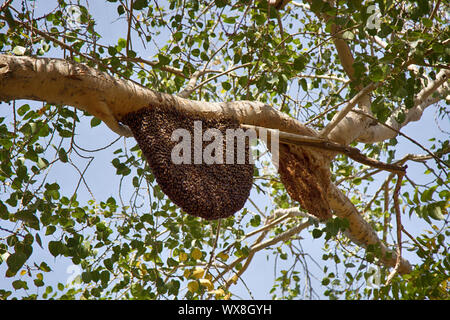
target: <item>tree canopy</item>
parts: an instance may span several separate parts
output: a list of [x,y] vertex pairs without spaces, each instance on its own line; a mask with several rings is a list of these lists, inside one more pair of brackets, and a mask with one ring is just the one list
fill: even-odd
[[[260,297],[281,299],[449,299],[449,146],[450,56],[449,1],[391,1],[157,0],[57,1],[7,0],[0,6],[0,187],[0,299],[232,299]],[[257,143],[252,147],[256,158],[251,194],[244,208],[227,218],[208,221],[185,213],[163,193],[140,148],[123,122],[123,115],[158,103],[174,110],[208,117],[231,116],[245,128],[278,130],[280,142],[280,166],[273,164],[268,144]],[[268,290],[261,294],[258,283]]]

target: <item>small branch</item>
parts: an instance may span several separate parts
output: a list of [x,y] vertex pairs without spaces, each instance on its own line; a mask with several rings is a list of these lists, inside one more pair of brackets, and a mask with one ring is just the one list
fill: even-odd
[[133,16],[133,0],[130,0],[130,7],[127,11],[127,13],[129,17],[127,35],[126,50],[127,56],[129,56],[129,52],[131,49],[131,27]]
[[237,69],[246,67],[252,65],[252,63],[250,62],[242,65],[236,66],[225,71],[219,73],[205,80],[193,88],[192,91],[194,91],[201,87],[207,83],[221,76],[229,73]]
[[436,80],[433,81],[429,83],[427,87],[423,88],[417,95],[414,101],[414,106],[415,108],[419,106],[433,93],[442,85],[448,81],[450,76],[450,70],[446,69],[442,69],[436,76]]
[[0,226],[0,231],[3,231],[8,232],[12,234],[18,236],[23,237],[25,237],[17,232],[19,231],[14,231],[1,227]]
[[[217,279],[222,278],[225,274],[231,270],[239,263],[248,258],[252,258],[255,253],[275,244],[281,241],[285,241],[294,235],[297,234],[309,226],[310,226],[310,222],[305,222],[294,227],[282,233],[275,237],[264,242],[260,243],[260,241],[264,233],[259,237],[257,241],[256,240],[250,249],[249,255],[245,257],[239,257],[224,269],[217,277]],[[233,279],[235,277],[231,277],[227,282]]]
[[[387,238],[388,226],[390,219],[388,219],[389,213],[388,214],[389,206],[389,180],[388,182],[384,184],[384,214],[383,229],[382,240],[385,244],[387,242]],[[391,173],[390,177],[392,175]]]
[[319,220],[314,216],[306,212],[301,211],[299,207],[291,207],[293,208],[283,209],[278,209],[274,211],[273,216],[275,218],[279,217],[280,216],[289,215],[289,217],[295,217],[300,216],[306,218],[311,219],[316,222],[319,222]]
[[195,86],[199,77],[201,74],[201,72],[197,71],[196,71],[189,80],[187,85],[186,86],[182,91],[177,94],[178,97],[185,98],[189,98],[190,95],[194,92],[195,88]]
[[[386,196],[386,188],[388,188],[390,182],[393,178],[394,177],[394,173],[391,173],[386,179],[380,187],[375,193],[371,200],[369,201],[362,211],[363,212],[365,212],[370,209],[371,206],[373,202],[374,202],[381,191],[384,190]],[[387,211],[386,209],[385,211]],[[385,200],[386,202],[386,199]]]
[[303,78],[321,79],[338,81],[347,83],[351,82],[350,81],[346,79],[337,77],[332,75],[314,75],[300,74],[296,77]]
[[[429,20],[431,20],[432,21],[438,10],[441,3],[441,0],[438,0],[430,15]],[[427,32],[429,28],[430,27],[425,27],[423,31],[423,34],[427,34]]]
[[[257,251],[253,251],[249,253],[250,254],[246,257],[246,261],[245,263],[239,271],[233,276],[228,279],[225,284],[225,290],[228,290],[230,286],[234,283],[236,279],[240,278],[242,275],[246,270],[250,264],[256,252]],[[267,233],[267,231],[261,234],[255,242],[254,245],[259,243],[263,240]]]
[[216,232],[216,236],[214,242],[210,255],[210,259],[205,269],[205,273],[204,271],[205,277],[208,273],[208,271],[210,267],[211,266],[215,256],[214,253],[216,249],[220,232],[221,224],[221,219],[219,219]]
[[402,180],[404,175],[399,174],[398,177],[396,186],[394,190],[394,196],[393,194],[394,202],[394,207],[396,215],[397,233],[397,256],[396,263],[394,268],[388,277],[385,286],[389,285],[392,280],[397,273],[400,267],[401,261],[402,243],[402,239],[401,235],[402,233],[401,212],[398,198]]
[[[375,245],[379,247],[380,251],[379,255],[377,255],[380,260],[380,263],[386,266],[391,267],[395,266],[397,261],[397,253],[391,250],[380,240],[370,224],[366,221],[355,206],[342,191],[333,184],[332,183],[328,193],[329,196],[330,206],[334,214],[340,218],[345,218],[349,220],[349,227],[345,232],[352,242],[363,247],[367,248],[368,245]],[[411,273],[412,268],[411,264],[402,257],[397,271],[401,274]]]
[[252,236],[256,234],[267,230],[277,225],[291,216],[291,214],[289,213],[287,213],[277,218],[271,222],[258,229],[252,231],[245,235],[240,241],[241,241]]
[[[136,63],[141,63],[154,67],[158,64],[158,61],[151,61],[141,58],[124,57],[126,56],[122,57],[121,58],[122,61],[128,61]],[[176,68],[166,65],[164,66],[157,67],[161,70],[175,75],[184,78],[188,78],[184,74],[181,69]]]
[[13,0],[8,0],[6,1],[2,4],[0,8],[0,12],[2,12],[9,6],[12,1]]

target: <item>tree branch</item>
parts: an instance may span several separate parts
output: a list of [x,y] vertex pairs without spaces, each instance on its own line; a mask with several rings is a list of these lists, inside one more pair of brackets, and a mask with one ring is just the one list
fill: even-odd
[[[381,242],[377,235],[370,225],[365,221],[351,201],[335,186],[331,185],[329,189],[328,198],[330,202],[330,206],[337,217],[349,219],[349,228],[346,233],[349,238],[355,243],[365,247],[372,245],[376,245],[380,250],[379,258],[381,263],[390,267],[394,267],[397,262],[397,254],[393,251],[387,248],[385,244]],[[398,269],[399,274],[403,274],[411,272],[412,268],[409,262],[401,257]]]
[[[266,104],[255,101],[239,101],[214,103],[184,99],[173,95],[157,92],[127,80],[119,79],[105,73],[81,64],[59,59],[21,57],[5,55],[0,55],[0,100],[28,99],[32,100],[45,101],[52,104],[71,105],[88,112],[102,120],[115,132],[120,132],[120,121],[126,114],[144,108],[157,106],[167,109],[174,109],[186,114],[193,114],[200,115],[205,118],[232,117],[244,124],[279,130],[288,135],[292,134],[299,135],[290,137],[294,143],[298,136],[318,138],[318,134],[298,121]],[[349,199],[344,196],[332,183],[327,196],[334,214],[341,217],[350,217],[350,226],[349,235],[351,239],[364,246],[380,242],[370,227],[360,216]],[[255,245],[251,250],[258,251],[277,242],[286,239],[306,228],[308,224],[301,224],[265,242]],[[327,161],[320,160],[321,165],[325,166],[323,170],[329,170],[328,165],[334,152],[327,152],[322,150],[317,152],[318,159],[323,156]],[[406,272],[408,264],[402,260],[399,272]],[[384,259],[385,264],[391,263],[389,259]],[[335,144],[329,144],[333,149]],[[293,152],[297,152],[294,147]]]
[[398,198],[402,180],[404,175],[399,174],[397,177],[397,182],[395,188],[393,197],[394,199],[394,207],[396,215],[397,235],[397,249],[396,253],[397,253],[396,261],[394,269],[391,272],[388,277],[385,286],[389,285],[393,278],[399,271],[401,262],[402,242],[402,238],[401,236],[403,227],[401,221],[401,212]]
[[279,136],[279,141],[283,143],[302,146],[306,146],[326,150],[335,152],[347,155],[350,158],[358,162],[374,167],[393,172],[405,172],[406,168],[404,167],[381,162],[375,159],[370,158],[361,153],[359,149],[343,145],[321,138],[300,135],[283,132],[255,126],[242,125],[242,127],[255,130],[256,131],[267,130],[270,136],[277,135]]
[[322,137],[327,137],[330,133],[339,123],[353,108],[362,98],[366,96],[371,92],[377,87],[377,84],[373,83],[371,83],[356,94],[343,109],[338,112],[328,124],[320,133],[321,138]]

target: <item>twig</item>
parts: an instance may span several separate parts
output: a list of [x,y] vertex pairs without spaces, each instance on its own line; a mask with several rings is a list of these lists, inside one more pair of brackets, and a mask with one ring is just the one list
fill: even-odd
[[221,219],[219,219],[216,231],[216,235],[212,249],[210,254],[210,258],[208,263],[205,269],[205,273],[204,271],[205,277],[208,273],[208,271],[214,259],[214,253],[216,249],[220,232],[221,224]]
[[[249,255],[245,257],[241,257],[237,259],[224,270],[221,274],[223,276],[227,272],[233,268],[239,263],[245,259],[250,259],[250,262],[256,252],[260,251],[281,241],[284,241],[290,238],[294,235],[297,234],[312,224],[309,222],[305,222],[294,227],[282,233],[275,237],[264,242],[260,243],[260,241],[266,234],[262,234],[258,239],[252,246],[250,250]],[[249,265],[249,260],[246,263],[236,275],[239,277],[243,272],[240,271],[244,270],[245,272],[246,267],[244,267]],[[227,289],[234,281],[232,276],[228,281],[232,282],[229,285],[227,281]]]
[[386,243],[387,239],[387,234],[389,219],[388,220],[389,212],[388,214],[389,206],[389,180],[388,182],[384,184],[384,215],[383,228],[382,241]]
[[126,50],[127,56],[129,56],[129,52],[131,49],[131,26],[133,18],[133,0],[130,0],[130,7],[127,11],[128,16],[129,14],[128,28],[127,33]]
[[[246,262],[238,272],[227,280],[225,284],[225,290],[228,290],[229,288],[235,281],[234,279],[239,279],[246,270],[250,264],[256,252],[257,251],[252,251],[246,258]],[[267,231],[264,231],[258,238],[255,242],[254,245],[261,242],[263,240],[267,233]]]
[[450,166],[437,157],[435,154],[425,147],[423,146],[415,140],[404,134],[401,131],[394,128],[393,127],[381,122],[377,119],[371,115],[359,110],[351,110],[351,111],[364,116],[371,118],[371,119],[376,121],[381,125],[386,127],[407,139],[421,148],[425,151],[438,162],[442,165],[446,167],[450,167]]
[[195,89],[195,86],[199,77],[201,74],[201,72],[197,71],[196,71],[189,80],[188,83],[184,89],[176,95],[182,98],[187,98],[192,94]]
[[2,4],[0,8],[0,12],[2,12],[9,6],[12,1],[13,0],[8,0],[6,1]]
[[203,86],[205,84],[221,76],[229,73],[237,69],[246,67],[252,65],[252,62],[250,62],[242,65],[236,66],[232,68],[215,75],[205,80],[192,89],[194,91],[199,88]]
[[11,234],[23,237],[25,237],[17,232],[19,231],[12,231],[8,229],[1,227],[0,226],[0,230],[3,231],[11,233]]
[[346,83],[350,83],[350,81],[344,78],[337,77],[332,75],[314,75],[302,74],[298,74],[297,77],[302,78],[321,79],[338,81]]
[[[380,187],[375,193],[371,200],[369,201],[362,211],[363,212],[369,210],[372,204],[376,199],[379,193],[387,187],[388,187],[389,183],[393,178],[394,177],[394,173],[391,173]],[[386,193],[385,194],[386,196]]]
[[[429,20],[432,21],[438,10],[441,3],[441,0],[438,0],[429,17]],[[427,34],[427,32],[429,28],[430,27],[425,27],[423,31],[423,34]]]
[[386,286],[389,285],[394,277],[398,272],[400,266],[401,260],[402,245],[401,240],[402,240],[401,236],[402,232],[401,213],[400,209],[399,200],[398,198],[402,180],[404,175],[398,174],[397,182],[394,191],[393,200],[394,198],[394,207],[396,215],[397,233],[397,256],[396,263],[394,268],[389,275],[385,284]]

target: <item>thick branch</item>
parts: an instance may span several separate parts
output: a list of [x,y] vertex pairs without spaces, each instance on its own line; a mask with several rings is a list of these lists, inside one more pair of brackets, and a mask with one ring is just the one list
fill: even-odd
[[6,55],[0,55],[0,99],[4,101],[16,99],[25,99],[43,101],[56,104],[73,106],[86,111],[104,121],[111,129],[119,134],[123,133],[119,122],[128,113],[147,107],[158,106],[164,108],[173,108],[185,113],[196,114],[206,118],[213,118],[220,116],[236,118],[240,123],[278,129],[288,132],[311,136],[318,135],[315,131],[306,127],[296,120],[263,103],[254,101],[241,101],[214,103],[184,99],[173,95],[157,92],[126,80],[118,79],[105,73],[81,64],[59,59],[22,57]]
[[[373,229],[363,218],[359,213],[356,207],[351,202],[336,186],[332,185],[329,191],[329,197],[330,205],[334,213],[339,217],[348,219],[349,223],[349,227],[347,235],[353,242],[367,248],[368,245],[378,245],[380,252],[380,260],[385,266],[394,267],[397,261],[397,256],[396,252],[389,249],[382,243]],[[409,273],[412,269],[410,263],[406,260],[402,258],[399,263],[398,272],[401,274]]]
[[354,107],[363,97],[365,97],[377,87],[376,83],[371,83],[360,91],[349,101],[347,105],[334,116],[332,120],[320,133],[321,137],[327,137],[330,133],[343,119]]
[[[351,115],[345,116],[355,105],[348,104],[346,109],[336,115],[338,119],[333,118],[332,122],[329,124],[329,128],[326,128],[324,134],[331,140],[346,145],[350,144],[366,130],[370,123],[367,119],[357,116]],[[355,81],[355,71],[353,67],[354,59],[351,49],[347,42],[342,35],[342,28],[338,25],[332,22],[331,27],[331,31],[333,36],[333,40],[341,65],[351,81]],[[358,104],[361,109],[369,113],[371,109],[371,102],[369,94],[373,90],[364,91],[367,87],[363,89],[359,84],[356,88],[363,91],[361,95],[358,94]],[[316,12],[317,17],[327,23],[331,20],[333,21],[335,18],[325,13],[320,12]],[[335,2],[331,0],[326,1],[332,6],[334,6]],[[313,2],[311,0],[307,2]]]

